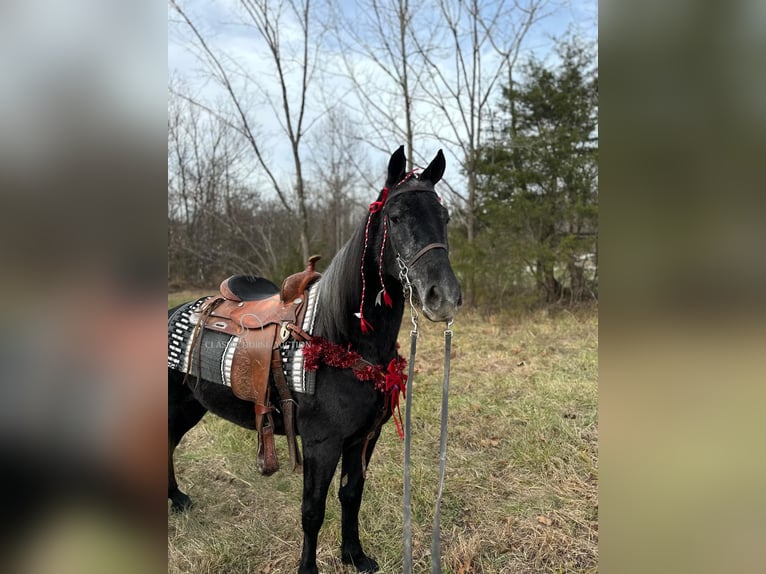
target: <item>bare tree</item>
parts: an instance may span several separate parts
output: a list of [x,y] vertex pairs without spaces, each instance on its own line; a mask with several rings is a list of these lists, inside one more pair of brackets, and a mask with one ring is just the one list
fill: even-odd
[[369,204],[372,187],[380,182],[371,177],[361,148],[355,122],[343,111],[336,106],[328,111],[324,120],[312,134],[313,148],[322,150],[321,159],[312,161],[311,168],[315,188],[317,189],[323,211],[321,224],[315,227],[326,237],[328,246],[333,253],[338,251],[349,238],[353,219],[356,211],[362,212],[363,205]]
[[[312,35],[313,10],[311,0],[286,0],[274,3],[267,0],[240,0],[237,5],[241,22],[247,29],[255,31],[253,51],[264,50],[258,43],[265,45],[271,75],[276,79],[276,90],[264,83],[262,78],[209,41],[190,13],[176,0],[168,1],[179,18],[177,22],[191,33],[192,44],[200,61],[209,75],[222,89],[230,104],[230,111],[224,112],[195,97],[184,96],[199,107],[223,119],[245,138],[259,165],[284,208],[289,213],[298,216],[300,245],[304,260],[310,254],[307,203],[302,153],[302,142],[312,122],[307,121],[308,94],[317,59],[316,53],[321,43]],[[247,102],[253,88],[263,97],[265,106],[272,110],[290,150],[293,167],[293,185],[286,186],[279,181],[277,164],[269,155],[275,146],[275,138],[259,136],[259,124]]]
[[219,119],[202,114],[198,108],[179,98],[171,96],[168,108],[168,198],[169,236],[169,274],[181,280],[204,284],[233,251],[225,248],[230,226],[226,220],[232,220],[237,205],[252,203],[241,183],[244,178],[243,161],[243,143],[236,133]]
[[[392,142],[405,142],[410,170],[416,159],[414,144],[418,121],[416,106],[421,76],[425,70],[419,50],[429,51],[428,36],[424,29],[418,50],[413,41],[414,9],[409,0],[357,0],[353,8],[344,3],[331,14],[329,27],[334,30],[340,50],[339,56],[343,66],[342,76],[349,81],[356,104],[356,111],[365,119],[376,140],[371,146],[387,153],[391,152]],[[421,19],[418,26],[424,28],[428,21]]]
[[451,133],[452,143],[462,151],[461,162],[465,170],[467,182],[466,208],[468,241],[472,242],[475,236],[475,216],[477,182],[475,169],[478,151],[483,142],[483,124],[489,117],[491,98],[501,80],[507,79],[512,82],[514,69],[525,37],[533,25],[549,14],[545,10],[549,0],[502,0],[498,2],[485,0],[437,0],[436,8],[443,18],[444,38],[452,63],[447,69],[444,58],[434,58],[431,47],[417,45],[429,69],[428,79],[423,88],[430,103],[442,112],[440,133]]
[[[462,157],[458,157],[466,177],[466,194],[461,194],[451,189],[464,203],[467,240],[470,245],[475,241],[478,179],[476,169],[479,151],[484,141],[484,126],[490,117],[491,98],[502,81],[513,82],[513,73],[525,38],[534,25],[551,13],[548,9],[552,0],[435,0],[434,11],[440,15],[441,25],[438,35],[443,52],[435,52],[432,44],[422,44],[417,33],[412,35],[417,50],[429,72],[420,85],[429,104],[441,112],[431,131],[450,142],[453,149],[459,149]],[[471,277],[467,277],[468,283],[466,291],[470,299],[472,292]]]

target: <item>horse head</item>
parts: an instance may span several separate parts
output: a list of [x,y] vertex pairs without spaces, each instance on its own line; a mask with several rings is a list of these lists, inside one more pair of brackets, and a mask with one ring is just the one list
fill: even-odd
[[441,149],[425,170],[418,175],[405,173],[406,158],[403,145],[390,157],[386,185],[379,199],[385,223],[390,248],[386,263],[388,273],[399,278],[406,290],[409,281],[414,296],[426,317],[434,322],[452,320],[462,302],[461,288],[449,262],[447,228],[449,214],[433,187],[444,175],[445,159]]

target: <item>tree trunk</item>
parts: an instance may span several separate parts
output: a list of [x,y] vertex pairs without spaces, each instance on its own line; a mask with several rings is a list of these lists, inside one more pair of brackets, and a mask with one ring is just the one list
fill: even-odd
[[309,234],[308,215],[306,205],[305,188],[305,184],[302,173],[302,165],[297,141],[293,140],[292,144],[295,168],[296,172],[296,196],[298,203],[299,225],[299,238],[301,250],[302,261],[307,262],[310,255]]
[[306,206],[302,179],[299,174],[298,198],[299,202],[298,210],[300,221],[300,227],[299,238],[301,249],[302,258],[303,262],[307,262],[310,255],[308,216]]
[[464,299],[467,305],[471,306],[475,305],[476,301],[475,268],[476,263],[473,249],[475,241],[477,181],[475,154],[471,153],[467,159],[466,164],[468,195],[466,214],[466,222],[467,242],[471,256],[471,260],[466,270],[464,292]]
[[570,276],[571,284],[571,296],[572,302],[584,299],[585,287],[584,269],[573,260],[575,259],[570,259],[567,264],[567,268]]
[[542,301],[549,303],[553,303],[559,301],[562,293],[562,287],[560,283],[555,277],[553,266],[553,261],[547,261],[539,258],[536,263],[536,280],[538,292]]
[[408,0],[401,0],[399,7],[399,23],[400,27],[399,34],[402,72],[401,70],[401,86],[404,99],[405,109],[405,115],[406,143],[408,163],[408,171],[412,170],[414,166],[413,151],[413,130],[412,107],[412,95],[410,91],[408,71],[408,59],[407,42],[409,6]]
[[543,272],[546,301],[552,303],[559,301],[562,293],[562,288],[560,282],[555,277],[552,263],[546,265]]

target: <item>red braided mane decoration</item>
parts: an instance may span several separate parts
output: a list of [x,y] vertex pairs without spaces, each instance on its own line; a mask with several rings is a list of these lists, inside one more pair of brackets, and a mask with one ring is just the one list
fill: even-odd
[[314,371],[318,369],[321,361],[332,367],[344,369],[351,369],[356,377],[361,381],[373,381],[374,388],[385,395],[385,407],[393,417],[400,439],[404,439],[399,404],[400,394],[406,395],[407,376],[404,372],[407,363],[405,358],[398,354],[391,360],[386,368],[381,365],[374,365],[364,360],[360,354],[347,347],[328,341],[320,337],[312,337],[310,341],[303,347],[304,369]]
[[[380,199],[371,203],[369,207],[368,214],[365,226],[362,259],[360,269],[362,288],[360,305],[359,310],[355,315],[360,321],[360,327],[363,334],[367,334],[374,329],[364,316],[364,304],[366,293],[366,281],[364,271],[364,262],[367,251],[369,238],[369,230],[373,214],[380,212],[383,208],[388,198],[390,189],[385,186],[381,191]],[[385,246],[388,232],[387,222],[384,218],[383,225],[383,233],[378,264],[378,275],[381,286],[381,289],[376,300],[376,305],[380,305],[381,301],[389,308],[393,307],[393,302],[384,284],[382,271]],[[415,168],[406,174],[400,182],[396,184],[395,188],[413,177],[420,168]]]

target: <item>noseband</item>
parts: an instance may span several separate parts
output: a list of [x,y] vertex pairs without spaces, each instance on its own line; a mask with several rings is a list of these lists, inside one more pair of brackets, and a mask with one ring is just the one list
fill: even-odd
[[[430,250],[440,248],[447,250],[447,245],[443,243],[430,243],[421,249],[406,262],[406,266],[409,268],[419,259]],[[398,252],[396,256],[400,257]]]

